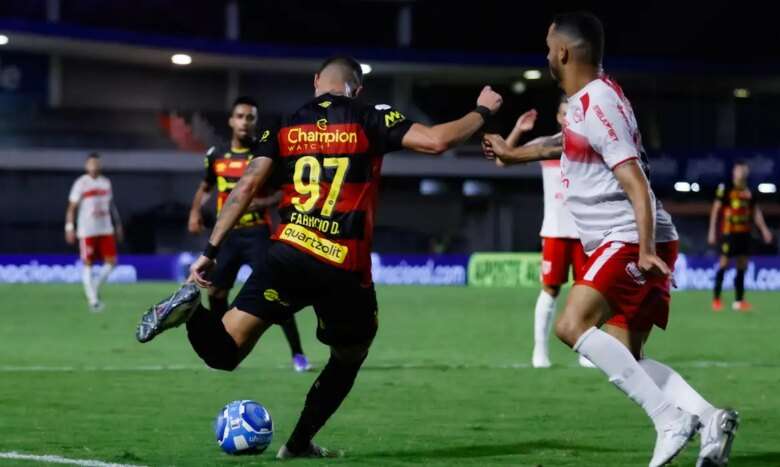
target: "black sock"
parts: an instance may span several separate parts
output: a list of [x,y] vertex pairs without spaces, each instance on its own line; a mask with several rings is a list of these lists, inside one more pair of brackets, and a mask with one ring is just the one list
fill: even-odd
[[220,316],[219,316],[200,305],[186,324],[188,338],[194,350],[209,367],[227,371],[233,371],[240,362],[238,347],[232,337],[226,330]]
[[735,301],[742,301],[744,297],[744,287],[745,269],[738,269],[736,274],[735,281]]
[[286,444],[287,448],[294,453],[301,453],[307,450],[313,438],[340,405],[350,391],[363,361],[352,363],[345,363],[335,358],[331,355],[330,359],[308,393],[304,407],[296,426]]
[[725,268],[719,268],[716,274],[715,280],[714,297],[715,299],[719,299],[721,295],[723,280],[724,280]]
[[304,354],[301,343],[297,325],[294,317],[284,323],[280,324],[280,325],[283,330],[291,350],[292,356],[294,356],[297,354]]
[[227,297],[216,297],[209,295],[209,307],[211,312],[215,314],[221,318],[227,311],[228,307],[228,302]]

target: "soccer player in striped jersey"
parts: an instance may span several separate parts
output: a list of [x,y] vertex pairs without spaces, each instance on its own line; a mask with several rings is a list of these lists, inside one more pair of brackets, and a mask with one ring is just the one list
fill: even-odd
[[[548,57],[551,74],[567,95],[569,104],[564,123],[564,143],[561,161],[566,206],[570,209],[589,259],[583,270],[583,276],[570,291],[566,307],[556,323],[556,333],[562,341],[587,358],[606,374],[608,380],[643,408],[655,426],[658,437],[649,467],[665,465],[678,455],[701,428],[701,446],[697,466],[726,465],[738,420],[737,412],[717,408],[704,399],[673,369],[644,355],[644,346],[654,326],[665,330],[669,314],[671,275],[677,254],[678,236],[670,216],[655,197],[648,180],[649,167],[632,107],[621,88],[602,71],[604,32],[600,20],[589,13],[570,13],[556,16],[547,33]],[[486,135],[488,154],[502,158],[514,152],[499,135]]]
[[[216,205],[218,214],[249,164],[255,156],[255,147],[272,137],[272,128],[258,128],[258,107],[256,102],[248,97],[239,97],[234,102],[228,122],[232,134],[229,145],[212,146],[205,157],[205,174],[194,196],[187,229],[195,235],[204,230],[201,208],[210,192],[216,187],[217,195]],[[270,243],[270,229],[271,217],[268,209],[274,209],[281,198],[281,193],[277,191],[270,194],[260,192],[252,201],[233,229],[227,235],[210,276],[211,286],[207,288],[210,311],[222,317],[228,308],[228,295],[237,277],[241,266],[247,264],[254,267],[266,261],[266,253]],[[311,366],[303,351],[296,322],[294,317],[280,324],[291,351],[293,369],[297,372],[309,371]]]
[[752,307],[744,298],[744,281],[749,259],[751,238],[754,223],[759,230],[765,243],[772,243],[772,234],[765,222],[763,214],[748,185],[749,167],[745,161],[738,161],[734,164],[731,183],[723,183],[718,186],[711,211],[708,236],[708,243],[713,246],[717,244],[718,237],[716,233],[718,220],[720,220],[720,250],[719,267],[716,275],[713,296],[712,309],[717,312],[722,310],[721,294],[725,271],[731,260],[735,260],[737,272],[734,281],[735,299],[732,305],[733,310],[743,312],[750,311]]
[[318,319],[317,338],[330,348],[330,358],[311,388],[297,424],[276,456],[282,459],[297,457],[327,457],[332,454],[312,443],[313,438],[348,395],[378,329],[378,307],[371,274],[371,246],[383,154],[403,149],[437,155],[469,139],[501,105],[502,97],[486,86],[477,98],[477,107],[457,120],[432,126],[415,123],[390,105],[368,105],[356,99],[364,84],[360,64],[350,57],[334,57],[325,61],[314,77],[315,97],[285,119],[275,137],[257,151],[255,157],[226,201],[203,255],[191,267],[192,278],[201,288],[211,285],[205,276],[212,269],[222,241],[246,209],[255,193],[265,185],[272,171],[280,178],[282,194],[280,205],[281,226],[275,231],[265,270],[255,270],[222,320],[203,310],[190,286],[185,286],[159,307],[145,314],[136,336],[144,343],[166,329],[186,321],[191,345],[210,367],[233,370],[252,349],[270,325],[287,320],[304,307],[312,305]]

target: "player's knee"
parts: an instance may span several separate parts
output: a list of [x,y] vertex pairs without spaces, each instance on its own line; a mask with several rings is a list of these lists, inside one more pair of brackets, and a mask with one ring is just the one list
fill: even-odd
[[332,357],[345,364],[362,364],[366,357],[367,357],[371,342],[366,342],[368,343],[346,346],[335,346],[331,347],[331,351]]
[[560,285],[543,285],[543,289],[545,293],[546,293],[554,298],[555,298],[559,295],[560,291]]
[[187,322],[187,334],[192,347],[201,359],[211,368],[226,371],[232,371],[236,369],[241,361],[241,356],[238,345],[219,322],[215,322],[212,318],[201,320],[201,322],[196,318]]

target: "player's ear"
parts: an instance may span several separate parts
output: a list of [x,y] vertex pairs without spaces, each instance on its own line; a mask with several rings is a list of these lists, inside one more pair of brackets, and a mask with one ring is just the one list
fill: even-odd
[[352,97],[356,97],[359,96],[362,91],[363,87],[362,85],[360,86],[358,86],[354,93],[354,96]]
[[315,73],[314,75],[313,84],[315,91],[318,89],[319,73]]
[[570,52],[568,48],[564,46],[560,46],[558,54],[559,62],[562,64],[567,64],[570,58]]

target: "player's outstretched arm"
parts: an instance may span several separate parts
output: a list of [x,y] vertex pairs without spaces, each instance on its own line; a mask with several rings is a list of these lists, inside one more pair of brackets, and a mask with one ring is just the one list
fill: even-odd
[[766,244],[770,244],[772,241],[772,234],[765,221],[762,211],[758,205],[755,205],[754,210],[754,220],[756,225],[760,231],[763,239]]
[[429,154],[440,154],[464,142],[483,126],[488,115],[493,115],[498,111],[502,103],[502,97],[488,86],[485,86],[477,99],[477,108],[459,119],[445,123],[432,126],[428,126],[417,123],[413,124],[405,134],[402,140],[402,146],[407,149],[418,152]]
[[639,236],[639,260],[637,265],[643,272],[655,275],[669,276],[671,271],[664,261],[656,255],[655,244],[655,213],[652,199],[651,199],[649,182],[636,159],[632,159],[618,165],[612,171],[626,193],[633,207]]
[[560,158],[562,151],[562,147],[558,145],[550,145],[546,142],[535,144],[516,147],[510,147],[507,141],[497,134],[487,134],[483,136],[482,147],[484,155],[491,159],[495,158],[504,165],[524,163],[546,160],[556,159]]
[[522,135],[533,129],[538,113],[536,109],[532,109],[519,116],[515,125],[506,140],[508,145],[511,147],[516,147]]
[[258,190],[262,187],[271,173],[273,161],[270,157],[256,157],[250,162],[236,186],[231,192],[224,205],[218,217],[209,239],[209,243],[204,253],[190,267],[191,274],[190,279],[202,287],[207,287],[212,284],[205,278],[205,274],[213,267],[215,258],[221,243],[227,234],[235,225],[248,208]]
[[716,199],[713,203],[710,214],[709,222],[708,237],[708,244],[715,246],[717,241],[716,229],[718,217],[720,211],[722,206],[722,203],[720,199]]

